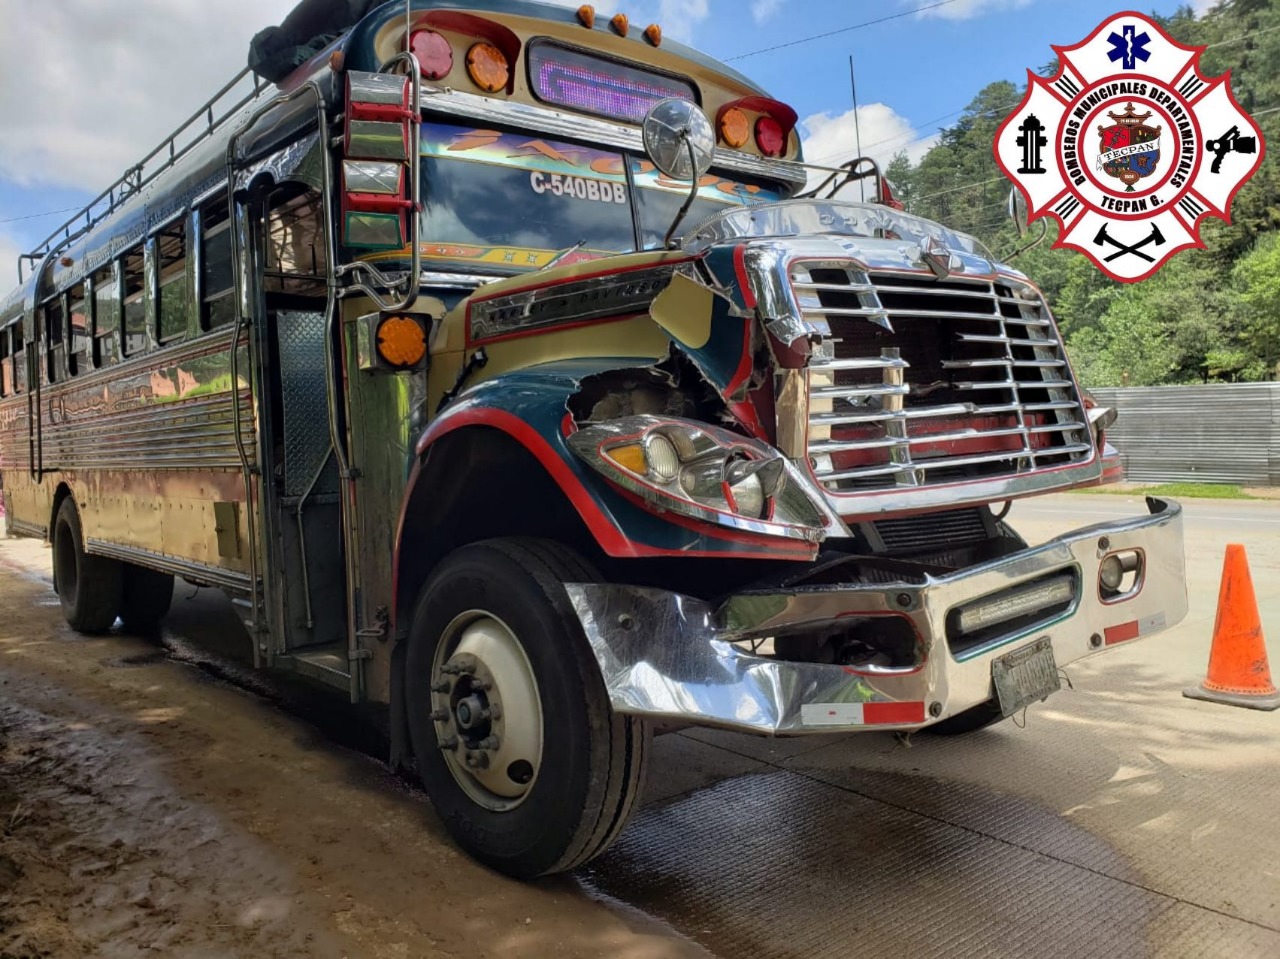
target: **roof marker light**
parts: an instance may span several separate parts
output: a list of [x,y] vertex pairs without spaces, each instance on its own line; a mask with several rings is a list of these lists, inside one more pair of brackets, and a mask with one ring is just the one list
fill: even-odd
[[593,29],[595,21],[595,10],[593,6],[589,4],[584,4],[578,8],[577,14],[578,18],[582,25],[589,29]]
[[655,48],[660,46],[662,41],[662,31],[661,26],[655,23],[648,26],[644,32],[644,36]]
[[613,28],[620,36],[625,37],[628,35],[629,27],[629,21],[626,15],[622,13],[618,13],[612,18],[611,23]]

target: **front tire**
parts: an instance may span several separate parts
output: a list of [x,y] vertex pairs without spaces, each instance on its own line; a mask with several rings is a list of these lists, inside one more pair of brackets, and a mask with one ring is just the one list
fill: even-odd
[[406,662],[406,711],[419,774],[434,806],[457,843],[482,862],[512,877],[526,879],[572,869],[594,858],[614,840],[633,811],[642,789],[651,732],[641,720],[613,714],[595,659],[563,587],[566,582],[592,582],[597,576],[581,558],[560,544],[537,540],[494,540],[465,547],[448,556],[421,591],[412,623]]
[[61,504],[55,522],[53,544],[54,578],[64,616],[71,627],[81,633],[92,635],[104,632],[114,624],[120,606],[122,593],[122,570],[119,561],[87,554],[84,549],[80,522],[75,502],[68,496]]

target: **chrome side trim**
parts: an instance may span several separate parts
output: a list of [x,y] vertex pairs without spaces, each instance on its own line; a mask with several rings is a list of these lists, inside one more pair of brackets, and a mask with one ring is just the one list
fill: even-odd
[[47,540],[49,531],[47,527],[18,520],[9,515],[8,520],[9,533],[17,536]]
[[[424,84],[420,104],[422,110],[492,123],[539,129],[547,134],[607,145],[643,155],[643,142],[639,129],[605,120],[546,108],[488,98]],[[801,164],[784,160],[767,160],[719,148],[715,151],[713,167],[786,183],[797,189],[807,184],[807,172]]]
[[249,575],[242,573],[140,548],[88,538],[85,543],[85,552],[164,571],[199,584],[213,586],[233,592],[250,593],[251,583]]
[[[1059,666],[1105,650],[1125,638],[1156,633],[1179,622],[1187,612],[1181,509],[1176,503],[1148,499],[1152,515],[1084,528],[992,562],[942,577],[892,583],[836,585],[767,590],[735,596],[717,608],[701,600],[658,589],[600,584],[567,584],[566,589],[598,663],[614,711],[767,735],[860,731],[869,728],[919,728],[992,699],[992,661],[1006,651],[1047,637]],[[907,617],[920,636],[924,662],[912,671],[780,660],[746,651],[738,642],[807,633],[819,636],[851,618],[891,614]],[[947,613],[959,606],[1065,570],[1077,571],[1082,586],[1072,612],[953,655],[947,644]],[[1101,558],[1116,549],[1142,549],[1149,561],[1142,590],[1121,603],[1104,604],[1097,589]],[[889,719],[862,719],[864,705],[882,704],[890,710]]]

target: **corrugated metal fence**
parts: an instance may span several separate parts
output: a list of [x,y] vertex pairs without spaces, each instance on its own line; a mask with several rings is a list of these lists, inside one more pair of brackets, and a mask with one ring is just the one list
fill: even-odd
[[1110,442],[1120,450],[1129,482],[1202,482],[1238,484],[1244,486],[1280,486],[1280,382],[1176,387],[1109,388],[1091,390],[1100,405],[1116,407],[1120,417],[1107,434]]

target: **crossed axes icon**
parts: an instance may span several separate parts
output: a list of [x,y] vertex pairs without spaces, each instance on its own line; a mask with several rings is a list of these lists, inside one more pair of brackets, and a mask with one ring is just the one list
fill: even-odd
[[1094,241],[1096,245],[1110,245],[1116,247],[1118,251],[1103,258],[1105,262],[1110,262],[1126,254],[1133,254],[1148,262],[1155,262],[1154,257],[1142,252],[1142,248],[1152,244],[1158,246],[1163,245],[1166,241],[1157,224],[1152,224],[1151,233],[1146,237],[1134,244],[1129,245],[1122,242],[1109,235],[1107,231],[1107,224],[1103,223]]

